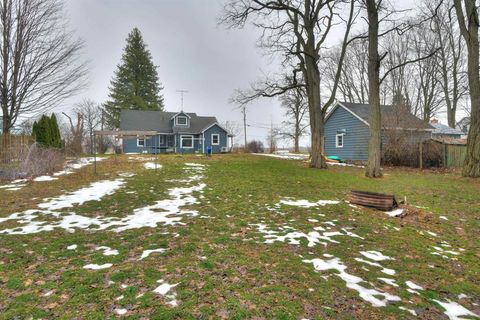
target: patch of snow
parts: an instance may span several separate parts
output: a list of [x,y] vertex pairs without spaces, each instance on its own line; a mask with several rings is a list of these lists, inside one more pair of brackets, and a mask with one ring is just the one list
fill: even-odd
[[373,262],[359,258],[355,258],[356,261],[364,263],[369,265],[378,267],[382,269],[381,272],[385,273],[385,274],[393,276],[396,273],[395,270],[388,268],[383,267],[383,266],[376,262]]
[[76,250],[78,246],[75,244],[71,244],[73,245],[68,246],[67,249],[70,250]]
[[440,216],[439,218],[443,220],[450,220],[445,216]]
[[118,250],[114,249],[109,248],[111,247],[105,246],[99,246],[101,247],[97,247],[96,250],[103,250],[103,255],[106,256],[117,255],[119,254]]
[[147,169],[157,169],[155,168],[159,169],[162,168],[162,165],[158,164],[158,163],[156,164],[152,162],[147,162],[145,163],[144,164],[144,168]]
[[405,283],[410,289],[415,290],[424,290],[423,287],[420,286],[416,284],[411,281],[406,281]]
[[413,315],[413,316],[417,316],[417,314],[415,310],[406,308],[407,307],[400,306],[399,309],[402,310],[406,311]]
[[306,208],[314,207],[319,206],[324,206],[328,204],[338,204],[339,202],[340,201],[332,200],[320,200],[316,202],[311,202],[307,200],[296,200],[282,199],[281,201],[280,199],[280,204],[292,206],[296,206]]
[[253,155],[264,156],[282,159],[291,160],[305,160],[309,158],[309,155],[307,154],[294,154],[290,153],[274,154],[257,153],[253,153]]
[[51,296],[54,292],[55,291],[52,290],[48,291],[42,295],[45,297]]
[[341,278],[345,282],[347,287],[356,291],[362,299],[370,303],[375,307],[385,307],[389,301],[400,301],[401,298],[392,294],[375,289],[370,289],[360,285],[365,281],[361,278],[346,272],[347,267],[343,264],[339,258],[333,258],[329,260],[325,260],[318,258],[310,260],[302,260],[306,263],[312,263],[316,271],[335,270],[339,272],[335,275]]
[[37,182],[41,182],[48,181],[58,180],[58,178],[46,175],[42,176],[40,176],[33,179],[33,181]]
[[430,231],[425,231],[432,236],[436,237],[439,235],[435,233]]
[[100,265],[96,264],[89,264],[84,266],[83,268],[86,269],[97,270],[109,268],[113,265],[111,263],[107,263],[105,264]]
[[441,307],[445,309],[444,313],[448,316],[450,320],[459,320],[464,319],[460,317],[462,316],[477,317],[480,317],[479,315],[472,312],[461,305],[455,302],[453,302],[447,299],[447,302],[443,302],[438,300],[433,299],[434,302],[438,303]]
[[403,213],[404,209],[399,208],[391,211],[386,211],[385,213],[391,217],[395,217],[399,216]]
[[123,179],[117,179],[115,180],[105,180],[91,183],[89,186],[66,194],[55,198],[50,199],[50,200],[39,204],[38,207],[43,209],[50,210],[57,210],[71,207],[75,204],[81,205],[88,201],[99,201],[102,197],[113,194],[113,193],[124,185]]
[[115,313],[119,315],[123,315],[127,313],[127,309],[121,308],[117,308],[116,310],[115,308]]
[[175,287],[180,283],[174,284],[169,284],[162,279],[158,280],[157,283],[161,283],[162,284],[152,291],[163,296],[168,299],[166,302],[172,306],[177,306],[176,295],[177,294],[173,292],[169,294],[168,294],[171,290],[171,289]]
[[371,260],[377,261],[392,260],[394,259],[392,258],[382,254],[381,252],[377,251],[369,250],[371,251],[361,251],[360,254]]
[[152,253],[162,253],[166,251],[166,249],[162,248],[157,249],[145,250],[142,253],[141,257],[137,260],[142,260],[146,258]]
[[394,287],[399,287],[399,285],[395,283],[395,279],[387,278],[380,278],[382,277],[378,278],[380,280],[385,283]]

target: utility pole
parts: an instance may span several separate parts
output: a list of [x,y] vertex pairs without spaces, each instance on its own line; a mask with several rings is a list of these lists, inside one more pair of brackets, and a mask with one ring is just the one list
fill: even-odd
[[181,96],[181,110],[183,113],[184,99],[184,93],[188,93],[188,91],[186,90],[181,89],[183,90],[176,90],[176,92],[179,92]]
[[244,131],[244,148],[246,151],[247,147],[247,134],[246,127],[247,129],[246,118],[246,108],[244,105],[242,108],[243,117]]

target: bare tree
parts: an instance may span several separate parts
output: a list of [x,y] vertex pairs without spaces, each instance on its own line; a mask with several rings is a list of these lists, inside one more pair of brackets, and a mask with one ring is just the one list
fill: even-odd
[[[465,44],[462,40],[456,19],[454,11],[450,3],[442,0],[433,0],[426,3],[427,10],[427,14],[433,15],[433,19],[431,25],[432,30],[435,35],[439,47],[437,68],[439,75],[439,82],[443,92],[443,98],[446,106],[448,123],[449,127],[455,127],[456,123],[456,113],[460,102],[465,95],[468,94],[468,87],[465,67]],[[436,10],[439,14],[434,14]]]
[[59,0],[0,0],[0,27],[1,31],[0,66],[0,100],[3,116],[3,132],[8,133],[17,120],[19,115],[36,115],[43,112],[49,108],[55,107],[58,103],[78,92],[85,85],[86,65],[80,61],[79,55],[83,45],[82,41],[76,40],[73,33],[68,31],[67,25],[63,17],[63,3]]
[[471,105],[471,122],[468,135],[467,152],[462,174],[469,177],[480,177],[480,82],[479,35],[478,31],[479,27],[479,20],[477,4],[475,0],[454,0],[454,5],[461,34],[465,41],[468,53],[468,77]]
[[301,74],[303,79],[309,107],[312,155],[310,166],[317,168],[326,168],[326,163],[323,156],[324,150],[324,118],[327,110],[333,104],[343,61],[348,43],[350,30],[356,15],[355,0],[349,1],[349,16],[345,23],[345,31],[342,44],[341,55],[337,69],[337,76],[329,99],[323,105],[321,99],[319,62],[321,49],[340,11],[345,1],[335,0],[230,0],[225,7],[222,22],[232,27],[243,27],[248,20],[252,20],[254,26],[263,30],[259,45],[269,53],[283,56],[285,65],[292,65],[293,69],[291,78],[293,85],[287,85],[276,80],[267,80],[252,87],[253,94],[240,94],[235,100],[241,104],[247,103],[258,97],[271,97],[279,95],[298,86],[297,75]]
[[100,105],[89,99],[84,99],[83,101],[75,105],[74,109],[75,113],[82,115],[82,118],[84,122],[85,130],[84,134],[87,134],[87,139],[83,139],[83,141],[87,140],[86,141],[87,148],[92,155],[94,152],[94,131],[98,129],[101,126],[103,117],[103,111]]
[[300,138],[306,134],[308,130],[308,104],[306,100],[305,94],[302,88],[296,88],[287,92],[280,97],[281,104],[284,109],[287,120],[283,121],[283,127],[279,131],[279,135],[285,138],[292,139],[294,143],[294,152],[299,152],[299,144]]
[[83,144],[85,128],[85,122],[82,113],[76,112],[75,111],[76,121],[73,120],[71,116],[63,112],[61,113],[68,119],[69,125],[69,130],[65,136],[65,148],[68,153],[74,155],[78,155],[82,153],[83,149]]

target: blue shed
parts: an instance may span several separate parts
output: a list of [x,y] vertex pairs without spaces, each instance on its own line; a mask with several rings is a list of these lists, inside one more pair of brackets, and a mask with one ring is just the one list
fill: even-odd
[[213,153],[225,152],[229,150],[229,138],[233,136],[227,132],[227,130],[220,125],[215,117],[199,116],[195,113],[180,112],[176,113],[172,112],[154,111],[126,110],[122,110],[120,117],[120,130],[125,131],[149,132],[153,131],[157,133],[155,136],[143,136],[140,134],[134,138],[125,138],[123,141],[123,151],[126,153],[206,153],[208,147],[211,147]]
[[[327,156],[338,156],[345,160],[354,161],[364,161],[368,160],[369,125],[370,113],[370,105],[364,104],[341,102],[337,102],[325,118],[325,151]],[[414,140],[417,142],[430,139],[433,129],[431,126],[401,107],[382,105],[381,108],[382,130],[382,148],[388,143],[389,132],[401,132],[406,134],[410,140]]]

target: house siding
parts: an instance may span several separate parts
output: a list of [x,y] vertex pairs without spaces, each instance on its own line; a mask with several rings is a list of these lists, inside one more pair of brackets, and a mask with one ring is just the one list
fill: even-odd
[[[346,160],[365,161],[368,159],[368,150],[369,130],[368,126],[342,107],[338,106],[328,118],[325,124],[325,151],[328,156],[338,156]],[[337,132],[342,130],[345,129],[344,142],[343,148],[337,148],[335,139]]]
[[[222,147],[226,147],[228,145],[227,142],[227,132],[219,126],[215,125],[210,128],[204,132],[205,144],[205,150],[203,151],[207,152],[207,147],[212,147],[212,153],[220,153]],[[215,134],[219,134],[219,145],[212,145],[212,135]]]
[[[201,135],[195,134],[184,133],[180,133],[176,135],[176,153],[186,154],[193,153],[202,153],[202,148]],[[193,136],[193,148],[181,148],[181,136]]]

